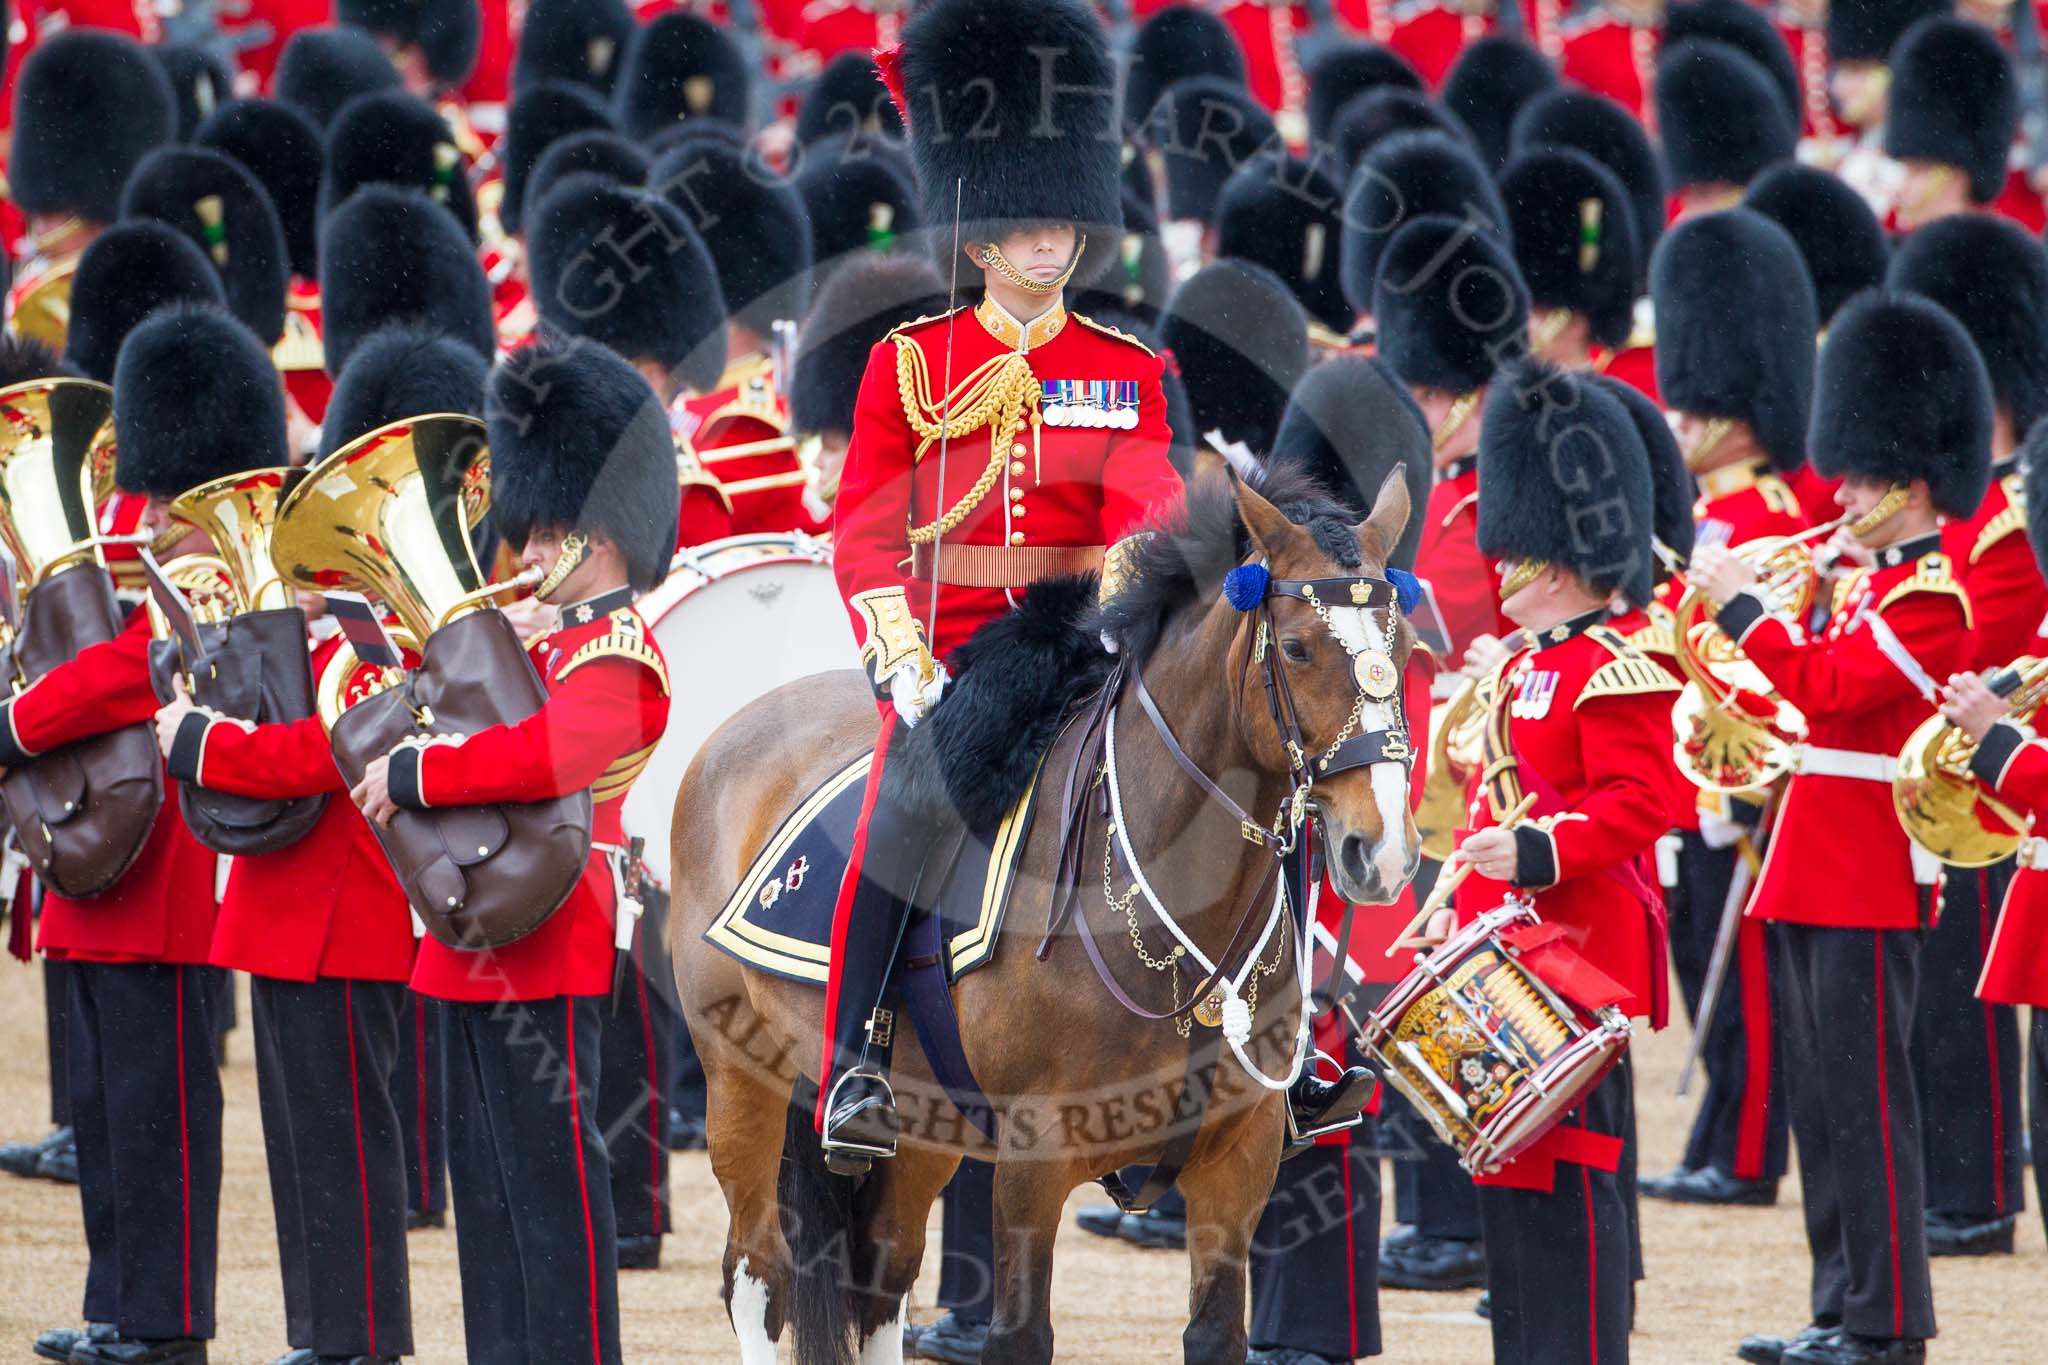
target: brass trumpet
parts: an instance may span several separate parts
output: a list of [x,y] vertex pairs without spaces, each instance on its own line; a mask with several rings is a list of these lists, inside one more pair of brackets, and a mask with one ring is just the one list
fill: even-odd
[[1466,822],[1466,791],[1481,760],[1485,708],[1478,704],[1479,681],[1466,677],[1449,699],[1434,706],[1430,720],[1430,743],[1423,793],[1415,815],[1423,854],[1434,861],[1445,862],[1453,851],[1455,831]]
[[[1895,813],[1908,838],[1947,865],[1968,868],[1992,865],[2011,855],[2029,832],[2029,820],[1986,790],[1969,769],[1978,744],[1938,713],[1919,724],[1900,752],[1891,791]],[[2026,723],[2048,698],[2048,658],[2021,657],[1988,682],[1994,692],[2011,697],[2011,716]]]

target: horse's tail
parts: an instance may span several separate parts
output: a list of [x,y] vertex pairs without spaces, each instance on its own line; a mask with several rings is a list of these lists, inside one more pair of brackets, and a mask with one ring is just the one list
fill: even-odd
[[849,1302],[849,1287],[855,1282],[852,1249],[859,1237],[854,1181],[827,1170],[820,1138],[813,1124],[812,1105],[804,1101],[807,1087],[800,1085],[787,1110],[783,1160],[779,1171],[778,1194],[785,1236],[790,1246],[794,1267],[790,1314],[797,1365],[850,1365],[854,1358],[854,1321]]

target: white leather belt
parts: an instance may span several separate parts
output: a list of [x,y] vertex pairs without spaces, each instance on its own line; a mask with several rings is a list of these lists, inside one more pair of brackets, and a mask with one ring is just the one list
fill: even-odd
[[2048,869],[2048,838],[2036,837],[2028,837],[2021,840],[2015,854],[2017,866],[2024,869],[2037,870]]
[[1817,775],[1885,782],[1890,782],[1896,774],[1897,760],[1895,755],[1808,746],[1799,749],[1794,771],[1801,775]]

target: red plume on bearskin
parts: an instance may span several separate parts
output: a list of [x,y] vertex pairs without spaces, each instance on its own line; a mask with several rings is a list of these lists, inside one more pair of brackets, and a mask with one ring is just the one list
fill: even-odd
[[873,57],[876,69],[887,91],[902,117],[907,133],[911,119],[911,113],[901,71],[902,45],[898,43],[889,47],[875,50]]

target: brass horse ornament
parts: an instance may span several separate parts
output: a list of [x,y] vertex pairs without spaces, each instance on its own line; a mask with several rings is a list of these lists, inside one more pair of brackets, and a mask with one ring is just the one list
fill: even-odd
[[[1185,508],[1141,549],[1115,603],[1080,628],[1114,636],[1121,662],[1094,706],[1061,729],[1038,766],[1048,790],[1072,772],[1079,820],[1053,809],[1029,824],[993,959],[951,985],[961,1047],[996,1117],[992,1142],[967,1124],[941,1094],[918,1038],[899,1026],[893,1071],[905,1124],[897,1154],[858,1183],[826,1174],[810,1114],[824,1010],[821,991],[747,967],[705,943],[706,929],[785,816],[873,744],[875,705],[855,670],[799,680],[745,709],[706,743],[682,781],[672,828],[675,885],[670,936],[681,1002],[707,1074],[710,1159],[730,1209],[723,1292],[744,1363],[769,1365],[784,1328],[793,1326],[799,1362],[900,1360],[903,1301],[923,1261],[927,1213],[964,1153],[995,1162],[995,1314],[983,1360],[1041,1363],[1054,1355],[1049,1300],[1053,1242],[1069,1192],[1123,1166],[1157,1162],[1182,1124],[1192,1286],[1183,1350],[1188,1362],[1243,1362],[1246,1352],[1247,1253],[1285,1142],[1285,1084],[1303,1060],[1300,908],[1276,899],[1276,864],[1314,824],[1338,894],[1355,903],[1391,903],[1416,870],[1420,841],[1409,811],[1409,755],[1398,680],[1415,643],[1384,570],[1411,510],[1399,475],[1383,484],[1370,517],[1357,525],[1309,481],[1274,472],[1248,487],[1218,475],[1191,489]],[[1145,964],[1188,957],[1215,969],[1190,993]],[[1223,997],[1236,1026],[1196,1007]]]

